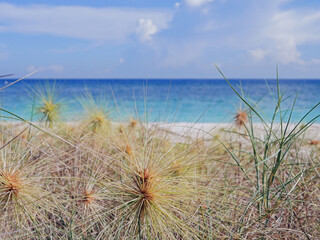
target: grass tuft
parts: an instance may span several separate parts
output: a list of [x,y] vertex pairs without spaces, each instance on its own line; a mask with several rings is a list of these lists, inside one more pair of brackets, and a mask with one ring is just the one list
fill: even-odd
[[36,113],[39,117],[39,121],[44,123],[46,127],[52,128],[60,119],[61,121],[62,108],[62,104],[61,102],[57,100],[57,97],[55,93],[55,87],[54,85],[52,86],[40,87],[39,86],[37,91],[35,92],[37,96],[36,111]]

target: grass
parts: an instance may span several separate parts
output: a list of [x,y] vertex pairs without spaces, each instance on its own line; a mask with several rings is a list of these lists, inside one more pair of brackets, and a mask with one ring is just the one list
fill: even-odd
[[[55,180],[53,180],[52,175],[55,171],[48,161],[48,156],[42,156],[42,151],[36,147],[32,147],[31,144],[27,146],[23,144],[24,140],[22,138],[11,143],[2,149],[0,161],[0,207],[1,211],[0,226],[3,237],[8,239],[11,234],[7,235],[11,232],[18,234],[24,234],[28,232],[32,233],[35,237],[45,236],[45,229],[51,224],[50,220],[58,210],[63,210],[58,200],[59,194],[53,195],[53,187],[55,184]],[[2,131],[4,134],[6,131]]]
[[79,101],[85,110],[85,112],[83,122],[84,127],[83,128],[95,134],[103,134],[103,135],[110,133],[111,123],[109,116],[108,105],[105,99],[94,99],[90,93],[89,92],[85,92],[82,97]]
[[[134,118],[122,123],[111,122],[106,101],[95,99],[87,92],[79,101],[85,110],[81,120],[72,124],[61,121],[61,104],[51,87],[37,91],[35,106],[39,122],[30,122],[4,109],[3,110],[21,123],[3,122],[0,126],[0,239],[318,239],[320,235],[319,215],[320,211],[320,170],[319,161],[320,151],[316,140],[308,137],[315,119],[305,123],[306,117],[315,110],[318,104],[296,123],[291,123],[296,98],[289,109],[283,110],[282,104],[287,100],[278,87],[274,97],[274,111],[271,119],[265,119],[257,104],[244,97],[243,92],[238,92],[234,86],[230,85],[245,107],[234,114],[234,123],[223,129],[215,129],[199,132],[190,138],[184,132],[178,133],[169,127],[163,129],[158,124],[152,125]],[[193,126],[189,131],[197,130]],[[256,118],[261,122],[256,124]]]
[[57,97],[55,93],[55,85],[51,86],[48,85],[43,87],[39,86],[37,90],[35,92],[34,90],[36,101],[36,107],[35,105],[36,114],[39,118],[40,122],[45,124],[46,127],[52,128],[60,119],[61,121],[61,110],[62,104],[61,102],[57,100]]

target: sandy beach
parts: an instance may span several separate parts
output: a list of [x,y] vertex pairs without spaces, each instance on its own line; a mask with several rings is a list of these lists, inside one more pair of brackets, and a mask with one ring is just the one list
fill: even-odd
[[[183,138],[192,140],[201,139],[205,140],[209,140],[216,136],[225,132],[239,132],[239,130],[234,123],[188,123],[184,122],[176,123],[153,122],[148,124],[152,128],[156,128],[164,132],[168,132],[172,135],[172,139],[177,140]],[[303,137],[307,140],[311,140],[320,141],[320,124],[313,124],[308,128]],[[263,124],[259,123],[254,123],[253,125],[256,136],[263,137],[266,131]],[[274,124],[273,128],[275,133],[280,131],[280,124]],[[287,131],[291,131],[295,128],[296,124],[289,124]],[[299,131],[299,126],[295,129]],[[240,132],[245,132],[244,128]]]
[[[199,139],[203,140],[208,141],[217,136],[222,135],[226,133],[241,133],[245,134],[245,130],[243,127],[240,129],[233,123],[206,123],[174,122],[149,122],[147,123],[142,123],[143,126],[147,128],[156,130],[160,135],[160,132],[163,137],[165,135],[175,142],[179,142],[192,141]],[[320,124],[315,123],[310,126],[304,134],[303,137],[305,140],[316,141],[320,141]],[[264,128],[264,124],[260,123],[255,123],[253,124],[255,135],[258,137],[263,138],[264,134],[266,133],[266,129]],[[18,130],[28,125],[28,123],[14,122],[5,122],[5,125],[12,126]],[[112,122],[111,126],[115,129],[121,126],[126,126],[129,122]],[[295,123],[290,123],[287,129],[287,133],[291,131],[296,127],[296,131],[300,129],[301,125],[297,127]],[[274,123],[273,130],[276,134],[280,132],[280,123]],[[66,124],[73,127],[78,126],[79,122],[67,122]],[[35,125],[41,127],[38,122],[31,122]],[[287,124],[283,123],[283,128],[285,128]],[[57,125],[57,129],[59,128]]]

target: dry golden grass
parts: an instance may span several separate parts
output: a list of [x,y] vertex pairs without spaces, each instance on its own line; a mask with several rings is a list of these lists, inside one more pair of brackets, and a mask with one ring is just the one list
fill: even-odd
[[37,125],[26,121],[22,124],[2,123],[0,127],[0,239],[170,239],[320,239],[319,217],[320,213],[320,172],[318,140],[306,140],[308,123],[295,125],[291,128],[283,122],[279,124],[268,124],[261,118],[263,128],[258,131],[252,122],[252,114],[260,115],[249,105],[248,111],[238,111],[233,120],[237,128],[223,129],[214,133],[208,132],[202,137],[190,137],[171,131],[170,127],[164,129],[153,127],[140,120],[132,119],[124,123],[112,123],[104,102],[95,101],[89,93],[81,100],[86,111],[81,121],[73,123],[57,122],[59,114],[54,101],[47,101],[49,94],[39,106],[40,119],[46,123]]
[[[320,204],[319,193],[319,149],[313,144],[304,144],[303,140],[296,140],[295,145],[279,167],[277,178],[270,189],[275,198],[270,200],[270,208],[263,210],[259,202],[263,195],[259,195],[253,183],[256,176],[251,153],[250,137],[242,137],[241,152],[236,135],[245,133],[225,130],[213,136],[211,141],[200,139],[170,142],[170,129],[164,134],[159,134],[157,129],[146,129],[143,124],[137,124],[133,129],[130,123],[122,125],[120,133],[116,125],[107,135],[84,133],[83,124],[75,123],[76,127],[60,126],[51,130],[69,140],[69,144],[34,129],[23,134],[1,149],[0,180],[0,196],[2,238],[20,238],[29,239],[49,237],[64,239],[248,239],[284,239],[309,237],[315,240],[320,234],[317,218]],[[22,126],[16,125],[6,125],[2,131],[2,145],[11,140]],[[276,153],[277,147],[275,142],[270,147],[271,155]],[[241,167],[234,163],[232,153],[236,155]],[[263,149],[263,142],[257,141],[257,149]],[[282,182],[287,182],[284,188]]]

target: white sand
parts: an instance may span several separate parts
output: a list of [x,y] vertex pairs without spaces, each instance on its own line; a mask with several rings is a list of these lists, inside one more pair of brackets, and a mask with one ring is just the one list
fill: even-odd
[[[226,133],[224,132],[229,131],[240,131],[244,132],[246,130],[244,129],[239,130],[233,123],[184,123],[186,122],[172,123],[154,122],[147,125],[152,128],[156,128],[164,132],[170,133],[178,138],[181,136],[186,139],[194,140],[197,139],[202,139],[207,140],[211,139],[218,134]],[[310,140],[320,140],[320,124],[315,124],[309,127],[304,137],[305,139]],[[254,123],[255,136],[259,137],[263,137],[266,132],[262,123]],[[280,124],[274,124],[273,128],[275,132],[280,131]],[[287,132],[292,131],[296,125],[294,124],[289,124]],[[296,131],[300,130],[300,126],[296,127]]]
[[[236,127],[233,123],[204,123],[176,122],[172,123],[162,122],[151,122],[143,124],[148,128],[153,129],[157,129],[159,134],[165,135],[172,140],[176,142],[184,142],[189,140],[192,141],[199,139],[210,141],[214,137],[218,135],[222,135],[229,131],[234,132],[232,131],[238,132],[240,131],[244,133],[246,129],[240,129]],[[308,140],[320,141],[320,124],[313,124],[306,132],[303,137]],[[263,138],[266,132],[262,123],[254,123],[254,132],[257,137]],[[18,129],[23,126],[27,126],[27,123],[15,122],[6,122],[14,127],[18,127]],[[117,126],[121,124],[125,125],[129,122],[113,122],[113,126]],[[273,127],[274,131],[280,130],[280,124],[275,124]],[[295,124],[290,124],[287,131],[291,131],[295,126]],[[67,122],[71,125],[76,124],[73,122]],[[301,129],[299,125],[296,129],[297,130]]]

